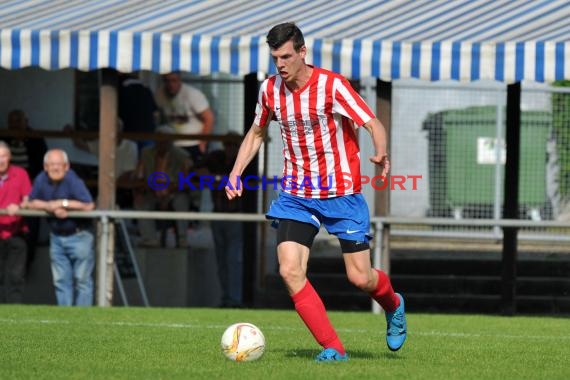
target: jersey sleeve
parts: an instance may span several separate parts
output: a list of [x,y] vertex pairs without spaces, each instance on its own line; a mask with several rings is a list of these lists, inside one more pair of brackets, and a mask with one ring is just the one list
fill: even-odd
[[197,114],[199,114],[205,111],[209,108],[209,102],[203,92],[195,88],[189,86],[189,92],[192,111]]
[[361,126],[375,117],[374,113],[358,93],[353,88],[345,78],[336,78],[333,87],[334,95],[333,112],[338,113],[353,120],[357,126]]
[[256,107],[254,123],[263,128],[268,124],[269,119],[271,115],[271,111],[268,100],[267,91],[268,80],[265,80],[261,86],[259,91],[257,104]]

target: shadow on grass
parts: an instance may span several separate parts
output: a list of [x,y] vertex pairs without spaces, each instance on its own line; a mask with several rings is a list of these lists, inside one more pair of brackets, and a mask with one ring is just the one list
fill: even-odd
[[[393,360],[400,360],[405,359],[400,354],[393,352],[374,352],[358,350],[348,350],[349,358],[355,359],[378,360],[376,359]],[[292,350],[280,349],[274,351],[281,351],[285,357],[290,358],[298,358],[304,360],[308,358],[315,358],[321,350],[307,349],[296,349]]]

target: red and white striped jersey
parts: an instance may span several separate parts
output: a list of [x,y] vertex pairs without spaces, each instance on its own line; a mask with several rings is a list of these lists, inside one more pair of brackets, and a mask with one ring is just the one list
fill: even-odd
[[284,163],[282,189],[293,195],[306,198],[329,198],[361,192],[360,155],[354,127],[361,126],[376,116],[343,76],[324,69],[313,67],[313,74],[304,87],[296,91],[291,91],[279,75],[266,79],[260,88],[256,113],[255,124],[265,128],[270,118],[279,123],[283,145]]

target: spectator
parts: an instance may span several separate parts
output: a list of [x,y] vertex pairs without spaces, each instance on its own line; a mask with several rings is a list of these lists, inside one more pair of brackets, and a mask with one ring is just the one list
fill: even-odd
[[23,289],[25,282],[25,277],[27,258],[27,243],[24,237],[27,233],[27,228],[22,217],[14,215],[27,201],[31,188],[30,180],[26,170],[10,163],[11,157],[10,148],[4,141],[0,141],[0,209],[5,209],[8,215],[0,215],[0,285],[2,289],[0,296],[0,302],[15,303],[22,303]]
[[[175,211],[188,212],[189,202],[188,191],[178,189],[177,181],[179,174],[188,175],[191,162],[186,152],[175,146],[171,140],[158,140],[155,145],[143,148],[136,172],[136,178],[140,180],[147,179],[154,173],[165,173],[170,182],[165,188],[160,184],[149,180],[148,184],[135,202],[135,210],[166,210],[171,206]],[[157,230],[155,221],[150,219],[140,219],[138,222],[141,239],[140,246],[153,247],[161,246],[157,237]],[[182,248],[187,247],[187,238],[188,220],[177,220],[176,224],[178,237],[178,246]],[[156,129],[158,133],[175,134],[175,130],[168,126],[162,126]],[[153,176],[155,180],[163,177]]]
[[[118,113],[124,125],[123,132],[154,132],[156,128],[156,123],[159,118],[159,111],[152,92],[148,87],[143,84],[136,74],[130,73],[120,74],[120,85],[118,91]],[[151,143],[152,141],[138,140],[137,143],[139,150]]]
[[[30,179],[33,180],[37,175],[43,171],[43,158],[47,150],[45,139],[32,137],[10,137],[5,140],[9,146],[11,153],[11,163],[26,169]],[[35,255],[35,248],[37,244],[41,219],[36,217],[26,217],[25,221],[30,232],[26,235],[26,240],[28,249],[27,260],[28,269]],[[29,124],[29,122],[25,112],[19,109],[15,109],[9,112],[7,120],[9,130],[14,131],[33,131]]]
[[[222,307],[241,307],[243,300],[242,294],[243,284],[243,223],[239,221],[212,220],[210,224],[213,236],[218,269],[218,275],[222,290]],[[224,141],[224,150],[217,150],[208,154],[203,161],[202,166],[208,169],[209,174],[219,176],[230,172],[236,159],[240,143],[236,141]],[[241,197],[231,202],[227,197],[224,189],[218,190],[214,188],[210,191],[214,212],[236,213],[242,211]],[[240,136],[233,131],[226,135],[234,137]]]
[[[132,207],[132,200],[131,181],[138,162],[138,148],[136,143],[131,140],[121,138],[120,134],[116,141],[117,144],[115,154],[115,178],[117,178],[117,204],[124,209]],[[75,146],[78,148],[93,154],[99,158],[99,140],[87,140],[76,137],[71,138]],[[123,122],[118,118],[116,127],[118,133],[123,132]],[[73,132],[74,128],[70,125],[66,125],[63,131]]]
[[[31,179],[34,179],[43,169],[43,158],[48,149],[44,138],[14,137],[6,138],[6,142],[9,146],[12,154],[11,162],[15,165],[20,166],[26,169]],[[21,110],[17,109],[11,111],[8,115],[8,129],[14,131],[34,131],[29,125],[27,115]]]
[[82,218],[68,218],[68,211],[89,211],[94,209],[95,205],[85,184],[70,167],[67,155],[62,149],[52,149],[47,152],[44,158],[44,171],[34,181],[30,196],[29,207],[33,209],[46,211],[52,216],[47,220],[51,230],[50,237],[50,255],[53,279],[58,305],[67,306],[75,305],[80,306],[90,306],[93,302],[93,271],[95,262],[93,244],[94,239],[93,234],[90,230],[91,220]]
[[[163,84],[156,92],[156,102],[162,113],[166,122],[175,129],[176,133],[185,134],[208,134],[212,133],[214,122],[214,115],[204,94],[196,88],[182,82],[181,74],[177,72],[173,72],[162,76]],[[188,151],[194,163],[198,163],[207,150],[207,141],[187,140],[178,140],[175,145],[183,148]]]

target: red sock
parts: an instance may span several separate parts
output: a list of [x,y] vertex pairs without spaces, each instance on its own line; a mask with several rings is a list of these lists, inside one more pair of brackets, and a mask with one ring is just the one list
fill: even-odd
[[318,343],[324,348],[333,348],[338,351],[341,355],[345,355],[345,350],[334,329],[328,318],[323,302],[308,280],[303,289],[291,296],[297,312]]
[[389,278],[383,271],[375,269],[378,274],[378,282],[375,290],[369,293],[372,298],[378,302],[383,309],[387,312],[392,312],[396,310],[400,303],[400,299],[395,293],[393,289]]

